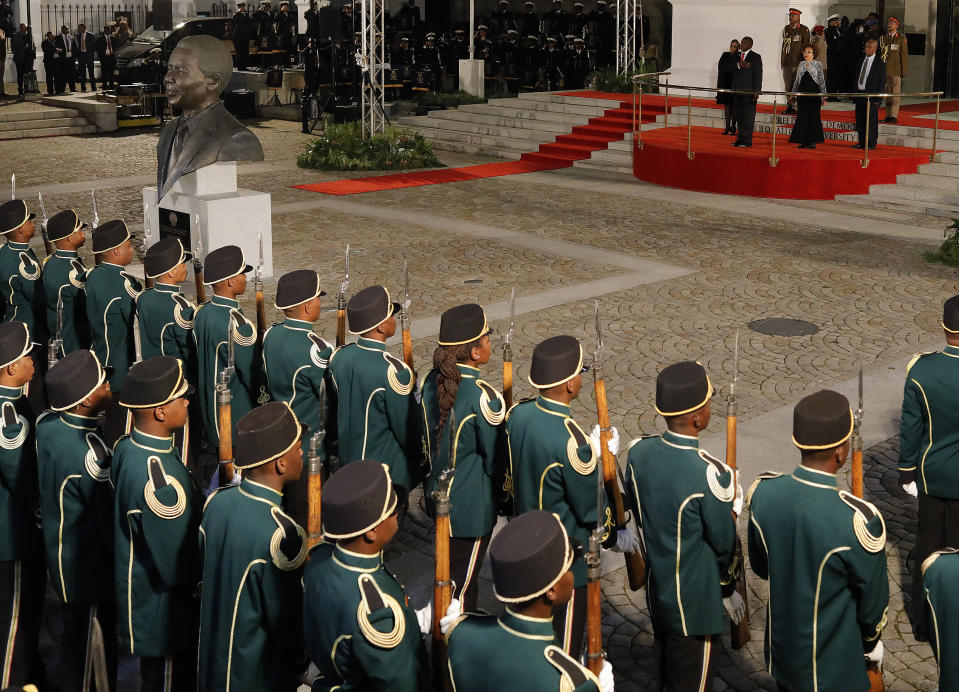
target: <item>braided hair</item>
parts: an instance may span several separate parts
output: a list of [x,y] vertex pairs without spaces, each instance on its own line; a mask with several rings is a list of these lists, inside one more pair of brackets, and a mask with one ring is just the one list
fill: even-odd
[[437,432],[442,429],[449,417],[449,413],[454,405],[461,377],[457,364],[467,361],[473,348],[479,346],[480,338],[468,343],[455,345],[441,345],[436,348],[433,355],[433,367],[437,374],[437,397],[440,415],[436,428]]

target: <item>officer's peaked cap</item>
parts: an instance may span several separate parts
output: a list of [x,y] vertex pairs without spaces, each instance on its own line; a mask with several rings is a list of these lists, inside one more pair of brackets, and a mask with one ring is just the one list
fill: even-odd
[[821,390],[804,398],[797,403],[794,409],[793,426],[793,443],[802,450],[814,451],[834,448],[848,440],[853,432],[853,415],[847,398],[838,392],[827,390]]
[[44,377],[50,408],[55,411],[64,411],[76,406],[93,393],[113,372],[113,367],[103,367],[94,353],[85,349],[78,349],[67,355],[53,366]]
[[154,244],[147,250],[144,260],[146,274],[147,278],[156,278],[170,271],[179,265],[191,260],[193,255],[184,249],[181,241],[177,238],[167,237]]
[[706,404],[713,395],[713,388],[704,367],[697,362],[683,361],[667,366],[658,374],[656,384],[656,412],[667,417],[682,415],[693,412]]
[[335,540],[354,538],[374,528],[396,511],[398,499],[385,464],[370,460],[362,460],[348,464],[333,474],[322,490],[323,522],[323,532],[326,537]]
[[533,510],[520,515],[508,523],[491,542],[490,553],[495,595],[500,600],[509,603],[528,601],[543,594],[555,585],[570,568],[581,546],[573,547],[557,514],[541,510]]
[[541,389],[548,388],[562,384],[573,378],[582,370],[583,362],[583,350],[578,340],[574,337],[566,335],[559,335],[547,339],[539,343],[534,349],[528,379],[533,386]]
[[235,464],[237,468],[244,469],[262,465],[281,457],[300,442],[301,436],[306,434],[308,427],[299,422],[295,414],[286,402],[273,401],[252,409],[239,420],[237,427],[237,445],[235,453]]
[[155,408],[192,393],[194,389],[186,379],[183,360],[169,356],[156,356],[137,363],[129,369],[119,401],[120,405],[128,408],[141,409]]

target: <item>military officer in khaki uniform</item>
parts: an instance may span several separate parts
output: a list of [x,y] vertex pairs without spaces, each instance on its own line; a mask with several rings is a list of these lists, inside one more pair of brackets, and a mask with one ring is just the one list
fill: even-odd
[[[906,77],[908,65],[908,49],[906,36],[898,31],[900,23],[896,17],[892,16],[887,20],[887,33],[880,37],[880,55],[886,66],[886,77],[885,92],[890,93],[901,93],[901,87],[902,79]],[[900,97],[887,97],[885,123],[896,124],[900,103]]]
[[[784,91],[792,90],[798,65],[803,59],[803,50],[805,46],[811,44],[811,38],[809,28],[800,23],[801,10],[794,8],[789,8],[789,22],[784,28],[782,34],[781,65],[784,83]],[[789,97],[787,109],[783,113],[790,114],[796,113],[795,105],[796,97]]]

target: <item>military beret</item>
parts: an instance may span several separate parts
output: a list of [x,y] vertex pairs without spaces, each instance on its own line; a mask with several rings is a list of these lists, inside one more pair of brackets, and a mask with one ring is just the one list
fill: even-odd
[[493,539],[490,546],[490,556],[494,586],[494,593],[499,600],[509,603],[524,602],[540,596],[554,586],[571,567],[578,551],[571,543],[564,526],[556,514],[541,510],[533,510],[520,515],[509,522]]
[[950,333],[959,333],[959,294],[946,300],[943,307],[943,315],[941,324],[946,331]]
[[192,254],[186,251],[178,238],[166,237],[154,244],[147,250],[144,260],[144,264],[147,278],[156,278],[170,271],[176,267],[192,259]]
[[212,251],[207,255],[204,261],[204,283],[213,284],[254,270],[251,265],[246,264],[242,249],[235,245],[228,245]]
[[542,389],[548,388],[565,383],[583,371],[583,350],[578,340],[574,337],[566,335],[559,335],[547,339],[539,343],[534,349],[528,379],[533,386]]
[[320,288],[320,281],[318,272],[308,269],[290,271],[279,278],[277,285],[276,296],[274,304],[277,309],[283,310],[291,308],[306,302],[316,297],[327,295]]
[[0,205],[0,234],[6,234],[18,228],[28,221],[35,218],[35,214],[29,212],[26,203],[20,199],[12,199]]
[[576,7],[584,7],[584,4],[581,2],[575,2],[573,6]]
[[597,7],[601,6],[605,7],[609,4],[604,0],[597,0],[596,5]]
[[667,417],[687,414],[704,406],[712,396],[714,391],[705,369],[698,362],[684,361],[667,366],[658,374],[656,384],[656,412]]
[[48,220],[46,230],[47,237],[50,242],[55,242],[66,238],[83,228],[87,227],[87,223],[80,223],[76,210],[68,209],[59,212]]
[[400,303],[392,302],[386,287],[375,285],[363,289],[353,296],[347,303],[347,314],[349,329],[352,334],[362,334],[375,328],[384,322],[401,308]]
[[84,349],[78,349],[65,356],[50,368],[44,377],[50,408],[55,411],[64,411],[76,406],[93,393],[113,372],[113,367],[103,367],[94,352]]
[[262,465],[281,457],[300,442],[301,437],[307,433],[307,426],[299,422],[295,414],[286,402],[275,401],[266,403],[251,410],[240,419],[237,425],[235,456],[235,466],[241,470]]
[[323,531],[326,538],[337,540],[357,537],[374,528],[396,511],[398,498],[391,481],[386,465],[370,460],[362,460],[348,464],[333,474],[322,490]]
[[28,325],[21,321],[13,320],[8,322],[0,323],[0,368],[4,368],[12,364],[31,352],[32,344]]
[[97,253],[106,252],[120,246],[131,237],[131,235],[124,221],[119,219],[107,221],[95,228],[92,233],[92,252]]
[[407,42],[409,42],[409,37],[405,36],[404,36],[400,38],[400,43]]
[[853,415],[847,398],[838,392],[827,390],[822,390],[801,399],[795,406],[793,420],[793,442],[799,449],[812,451],[830,449],[840,445],[850,438],[853,430]]
[[442,346],[450,346],[468,344],[482,337],[490,331],[485,313],[482,307],[476,304],[464,304],[445,311],[441,316],[438,343]]
[[504,5],[508,6],[509,4],[509,0],[499,0],[499,5]]
[[130,368],[118,403],[126,408],[139,409],[148,409],[162,406],[178,398],[191,394],[195,390],[187,381],[182,360],[168,356],[156,356],[134,364]]

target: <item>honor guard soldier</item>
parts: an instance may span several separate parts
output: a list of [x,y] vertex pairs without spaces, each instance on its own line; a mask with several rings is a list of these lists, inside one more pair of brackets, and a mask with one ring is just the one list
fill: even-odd
[[[313,552],[304,577],[304,629],[310,656],[319,668],[319,675],[312,687],[313,692],[329,692],[333,690],[377,690],[381,692],[419,692],[430,688],[426,651],[418,615],[409,604],[407,594],[382,562],[382,554],[398,530],[397,514],[399,502],[386,465],[363,459],[338,470],[322,488],[322,511],[324,540]],[[430,614],[423,618],[427,630],[431,627]]]
[[[570,538],[585,545],[597,522],[611,526],[609,509],[604,498],[603,516],[597,517],[597,475],[602,473],[599,457],[599,429],[596,425],[593,441],[570,416],[570,404],[580,393],[584,368],[582,347],[575,337],[563,335],[548,338],[534,348],[528,381],[540,392],[537,399],[519,403],[511,408],[506,421],[511,482],[516,514],[541,509],[558,514]],[[570,601],[555,614],[554,629],[564,651],[578,659],[581,651],[586,612],[586,564],[584,559],[574,560],[575,589]],[[638,540],[629,529],[623,529],[614,538],[618,550],[638,548]],[[618,453],[619,435],[614,427],[608,449],[614,455]]]
[[883,648],[880,639],[886,620],[889,595],[885,549],[886,530],[882,516],[873,505],[845,491],[838,491],[836,474],[848,458],[854,419],[847,398],[827,389],[803,398],[794,408],[793,441],[802,453],[802,463],[789,475],[763,473],[751,487],[745,501],[750,514],[748,545],[752,571],[770,583],[764,648],[767,667],[781,689],[796,692],[812,692],[816,690],[844,690],[862,692],[870,689],[866,661],[881,663]]
[[638,439],[630,445],[627,464],[627,491],[640,511],[648,565],[647,599],[653,625],[659,687],[680,692],[712,688],[714,643],[725,628],[724,609],[737,624],[745,611],[743,599],[734,589],[739,566],[734,559],[737,537],[735,514],[742,511],[742,495],[728,466],[699,448],[699,435],[710,422],[713,388],[704,368],[698,362],[684,361],[665,367],[657,376],[655,410],[666,419],[667,429],[662,435]]
[[489,336],[491,331],[483,308],[475,304],[464,304],[448,310],[441,315],[438,346],[433,355],[433,368],[426,377],[422,389],[422,402],[425,432],[429,443],[428,456],[432,463],[431,473],[424,486],[424,495],[429,499],[437,487],[440,475],[449,467],[455,474],[450,489],[450,558],[451,578],[456,587],[453,597],[461,600],[464,611],[476,610],[479,572],[497,519],[497,492],[504,482],[505,458],[501,437],[506,408],[501,394],[491,385],[480,378],[479,366],[488,363],[492,350]]
[[124,270],[134,257],[130,233],[123,220],[112,220],[102,224],[93,231],[92,251],[99,257],[99,264],[88,272],[86,283],[86,306],[92,332],[92,349],[103,366],[114,368],[109,380],[112,389],[116,395],[122,390],[128,369],[135,361],[134,317],[136,301],[142,290],[142,285],[136,277]]
[[[794,8],[789,8],[789,22],[784,28],[782,34],[781,65],[783,78],[785,84],[784,91],[791,91],[799,64],[803,59],[803,49],[812,43],[809,28],[800,23],[801,10]],[[785,114],[792,114],[796,113],[795,103],[796,97],[788,97],[788,105]]]
[[174,446],[173,434],[187,422],[188,396],[192,389],[187,380],[182,361],[165,355],[136,363],[128,373],[128,385],[119,397],[119,404],[133,412],[133,431],[116,445],[110,474],[115,488],[114,519],[114,543],[117,619],[121,652],[140,658],[140,670],[144,690],[192,690],[196,675],[197,607],[195,596],[199,582],[200,569],[197,533],[201,517],[203,500]]
[[76,350],[90,348],[90,327],[86,309],[85,281],[87,271],[77,251],[84,244],[86,223],[81,223],[75,210],[69,209],[59,212],[49,219],[47,226],[47,237],[57,250],[46,258],[43,265],[43,282],[46,305],[46,321],[49,333],[60,337],[58,357],[66,356]]
[[[887,21],[887,33],[881,36],[879,40],[881,57],[886,67],[886,83],[884,88],[887,93],[901,93],[901,84],[906,75],[908,67],[908,48],[906,35],[898,33],[900,24],[898,18],[890,16]],[[896,124],[900,103],[900,96],[892,96],[887,99],[886,106],[886,117],[882,122]]]
[[[263,363],[272,400],[288,403],[298,419],[315,430],[320,423],[320,397],[326,397],[324,382],[327,366],[333,347],[313,332],[313,326],[322,311],[320,297],[327,294],[320,288],[319,276],[315,270],[295,270],[280,277],[277,284],[275,306],[285,314],[284,321],[269,328],[263,336]],[[308,485],[306,475],[288,485],[284,499],[286,508],[300,526],[306,526],[308,518]],[[301,442],[304,454],[309,452],[309,436],[304,436]]]
[[[78,349],[67,355],[47,372],[45,379],[50,409],[37,420],[37,450],[43,538],[51,586],[61,602],[64,632],[59,644],[61,691],[72,692],[96,689],[93,670],[104,663],[111,690],[115,688],[117,677],[117,644],[113,581],[113,494],[110,482],[111,452],[98,433],[97,415],[111,403],[112,395],[107,378],[109,373],[90,350]],[[103,639],[91,636],[95,627],[101,630]],[[101,640],[103,651],[96,651]]]
[[43,285],[41,279],[41,265],[29,244],[35,234],[34,213],[29,212],[26,203],[18,198],[0,205],[0,232],[7,240],[0,249],[0,296],[3,300],[3,321],[17,320],[26,324],[35,343],[43,343],[45,336]]
[[0,642],[0,687],[35,682],[43,690],[46,681],[38,649],[46,576],[43,554],[43,539],[37,520],[39,505],[35,426],[35,416],[24,390],[34,376],[34,362],[31,356],[32,343],[27,324],[15,319],[0,324],[0,631],[8,633]]
[[944,692],[959,689],[959,623],[954,616],[959,608],[959,548],[949,548],[937,551],[928,557],[922,565],[924,598],[923,603],[931,639],[932,649],[938,663],[939,691]]
[[189,367],[195,360],[195,344],[192,333],[195,305],[181,293],[180,285],[187,279],[187,263],[192,260],[192,254],[184,249],[180,239],[168,237],[157,242],[147,250],[144,260],[145,276],[154,281],[154,285],[142,292],[137,301],[137,317],[139,325],[140,347],[142,360],[161,355],[182,359]]
[[[229,339],[233,341],[235,371],[230,381],[230,389],[232,397],[231,410],[234,432],[239,419],[254,407],[258,400],[261,386],[265,389],[257,343],[256,326],[243,315],[236,298],[244,293],[247,287],[246,274],[253,271],[253,267],[246,264],[242,250],[233,244],[211,251],[206,257],[204,265],[204,282],[211,285],[214,294],[211,300],[195,309],[194,330],[197,358],[197,400],[200,406],[207,442],[214,447],[219,446],[216,386],[220,372],[228,365]],[[262,404],[269,398],[263,391]]]
[[492,541],[490,552],[495,596],[507,606],[498,616],[469,613],[456,620],[447,633],[449,671],[456,692],[484,692],[495,689],[510,690],[574,690],[578,692],[614,692],[612,666],[605,660],[599,678],[556,645],[552,623],[554,610],[569,600],[573,592],[574,578],[572,569],[574,561],[582,559],[583,545],[571,542],[558,515],[546,511],[534,510],[518,516],[507,524]]
[[304,465],[300,439],[306,431],[286,402],[270,402],[247,413],[237,424],[236,467],[242,471],[241,484],[216,490],[207,501],[199,532],[203,565],[198,692],[257,690],[276,692],[294,692],[309,665],[303,637],[303,605],[302,568],[307,556],[308,543],[305,531],[281,510],[284,486],[299,479]]
[[395,313],[402,307],[391,300],[386,288],[377,285],[364,288],[352,297],[346,306],[349,331],[359,337],[357,342],[338,349],[330,356],[328,367],[334,391],[330,394],[335,398],[339,460],[344,465],[366,458],[375,458],[389,469],[392,483],[400,496],[400,522],[405,514],[408,492],[421,481],[421,463],[422,452],[421,421],[414,394],[416,376],[403,361],[386,351],[385,341],[396,333]]
[[[906,493],[918,498],[918,534],[912,554],[913,601],[915,613],[924,600],[921,589],[921,565],[934,550],[950,547],[959,547],[959,437],[959,395],[952,383],[959,374],[959,294],[948,299],[944,304],[941,324],[947,345],[942,351],[917,354],[907,366],[901,414],[899,445],[899,481]],[[924,627],[918,622],[918,636],[925,638]]]

